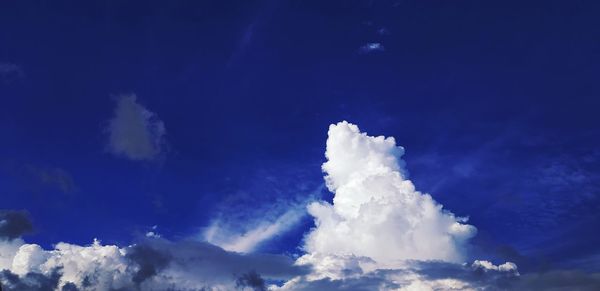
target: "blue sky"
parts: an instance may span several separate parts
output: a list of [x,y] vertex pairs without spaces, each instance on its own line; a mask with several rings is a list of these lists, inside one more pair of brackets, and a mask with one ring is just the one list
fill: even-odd
[[[600,161],[599,109],[600,5],[591,1],[427,1],[379,1],[103,1],[81,2],[7,1],[0,4],[0,175],[1,209],[26,209],[34,228],[24,239],[50,249],[57,241],[86,246],[96,237],[106,244],[127,246],[153,229],[168,241],[203,240],[203,233],[217,221],[244,232],[291,209],[303,209],[310,199],[332,201],[333,195],[324,185],[322,166],[329,125],[346,119],[370,135],[392,136],[407,150],[403,158],[412,183],[456,215],[468,217],[479,233],[469,241],[468,260],[484,257],[494,263],[515,262],[522,274],[554,270],[600,271],[600,236],[594,231],[600,227]],[[139,154],[140,148],[119,150],[110,139],[120,103],[130,99],[134,117],[146,111],[145,126],[164,126],[164,132],[149,131],[141,140],[151,151]],[[302,256],[303,238],[314,224],[312,216],[304,214],[257,245],[251,252]],[[134,126],[124,137],[139,129]]]

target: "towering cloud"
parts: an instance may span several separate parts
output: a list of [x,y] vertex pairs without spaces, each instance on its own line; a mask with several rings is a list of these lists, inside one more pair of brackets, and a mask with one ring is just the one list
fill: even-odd
[[114,116],[109,122],[108,131],[109,137],[108,148],[113,154],[125,157],[134,160],[151,160],[157,157],[161,151],[164,144],[165,127],[163,122],[157,118],[155,114],[138,103],[135,95],[125,95],[118,98]]
[[[329,190],[335,194],[332,205],[326,202],[313,203],[309,207],[309,213],[315,218],[316,226],[306,237],[305,249],[307,253],[298,262],[314,264],[321,274],[336,278],[354,268],[361,271],[385,268],[397,268],[404,267],[407,260],[441,260],[451,262],[463,262],[465,242],[476,233],[475,227],[464,223],[467,219],[457,217],[434,201],[430,195],[416,191],[413,183],[409,180],[401,157],[405,150],[397,145],[393,137],[372,137],[360,132],[357,126],[345,121],[329,127],[326,153],[327,161],[322,167]],[[352,258],[352,263],[340,261],[340,258]]]

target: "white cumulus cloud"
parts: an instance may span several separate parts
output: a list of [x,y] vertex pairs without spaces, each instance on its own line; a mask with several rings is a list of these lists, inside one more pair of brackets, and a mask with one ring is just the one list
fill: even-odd
[[406,260],[438,260],[460,263],[464,258],[464,250],[468,239],[475,235],[476,228],[465,223],[466,219],[458,217],[446,210],[429,195],[416,190],[412,182],[408,178],[401,157],[405,150],[397,145],[393,137],[372,137],[360,132],[358,126],[345,122],[341,122],[329,127],[326,153],[327,161],[322,166],[329,191],[334,193],[333,204],[322,202],[312,203],[307,210],[315,219],[316,227],[307,235],[304,247],[307,254],[299,259],[299,263],[310,263],[330,274],[347,272],[348,267],[339,263],[340,258],[364,258],[358,261],[361,271],[385,268],[404,268]]

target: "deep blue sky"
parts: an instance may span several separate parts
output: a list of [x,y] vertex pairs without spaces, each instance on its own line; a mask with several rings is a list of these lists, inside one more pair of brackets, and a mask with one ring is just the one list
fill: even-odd
[[[59,241],[88,244],[94,237],[124,245],[156,224],[163,236],[174,239],[197,234],[226,202],[244,193],[252,197],[249,207],[297,197],[320,189],[328,124],[346,119],[370,134],[392,136],[407,149],[407,167],[415,184],[457,215],[468,216],[478,229],[474,251],[516,262],[523,271],[559,267],[600,271],[600,192],[600,113],[600,40],[600,4],[594,1],[312,1],[3,1],[0,5],[0,208],[29,210],[37,231],[26,239],[48,246]],[[167,147],[158,161],[133,161],[107,153],[107,124],[113,113],[117,95],[135,93],[139,102],[165,123]],[[310,223],[309,219],[263,247],[263,252],[294,252]],[[365,52],[359,49],[369,43],[380,43],[385,50]],[[39,173],[55,173],[63,182],[46,179]],[[323,190],[320,195],[329,200],[331,195]]]

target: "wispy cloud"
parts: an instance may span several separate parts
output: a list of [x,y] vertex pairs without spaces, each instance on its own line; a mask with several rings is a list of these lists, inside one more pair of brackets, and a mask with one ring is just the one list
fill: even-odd
[[[264,243],[284,233],[298,225],[307,214],[306,206],[317,197],[324,185],[321,185],[311,192],[304,191],[289,199],[265,199],[264,203],[256,204],[255,198],[241,195],[223,204],[220,211],[215,218],[202,234],[202,239],[219,246],[227,250],[239,252],[253,252]],[[240,205],[248,205],[248,203],[255,203],[255,207],[240,209]]]
[[262,243],[286,231],[298,223],[306,214],[304,207],[298,207],[289,210],[277,217],[273,220],[267,217],[262,217],[251,222],[246,222],[243,227],[237,228],[229,224],[226,224],[220,221],[215,221],[204,233],[204,237],[207,241],[220,246],[229,251],[244,252],[252,252]]

